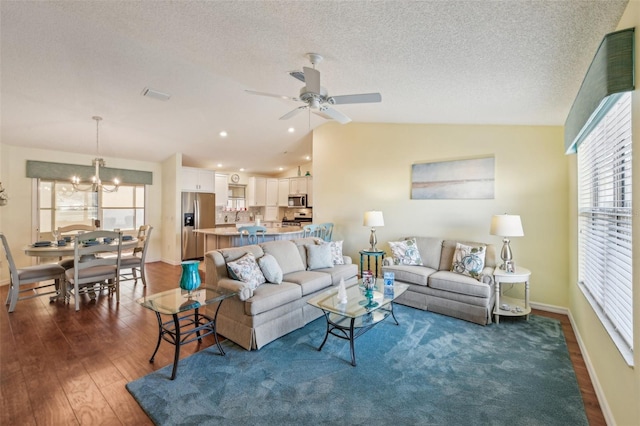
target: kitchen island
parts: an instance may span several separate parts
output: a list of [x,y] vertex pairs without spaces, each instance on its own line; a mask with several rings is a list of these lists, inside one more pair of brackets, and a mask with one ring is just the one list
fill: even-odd
[[[233,247],[237,247],[243,245],[241,241],[240,234],[236,227],[225,226],[223,227],[200,229],[194,231],[205,235],[204,249],[205,253],[212,250]],[[302,227],[296,226],[290,226],[286,227],[268,227],[265,236],[265,241],[286,240],[294,239],[303,237],[304,232]],[[244,245],[247,245],[247,238],[244,238]]]

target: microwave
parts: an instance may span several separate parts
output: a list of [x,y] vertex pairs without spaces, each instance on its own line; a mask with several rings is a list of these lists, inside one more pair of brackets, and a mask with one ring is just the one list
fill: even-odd
[[305,195],[301,195],[298,194],[294,195],[289,195],[288,198],[288,207],[291,208],[306,208],[307,206],[307,196]]

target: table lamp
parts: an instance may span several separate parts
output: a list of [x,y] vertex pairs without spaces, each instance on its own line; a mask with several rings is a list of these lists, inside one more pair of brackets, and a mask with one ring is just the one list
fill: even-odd
[[384,226],[384,222],[383,215],[381,211],[369,211],[364,213],[364,217],[363,226],[371,227],[370,241],[370,247],[367,251],[375,252],[379,250],[376,248],[377,240],[375,232],[375,227],[379,227]]
[[506,214],[500,215],[494,215],[492,218],[490,230],[490,234],[503,237],[503,246],[501,252],[501,257],[503,264],[499,267],[506,270],[506,263],[513,259],[509,237],[515,237],[524,236],[521,220],[519,215],[510,215]]

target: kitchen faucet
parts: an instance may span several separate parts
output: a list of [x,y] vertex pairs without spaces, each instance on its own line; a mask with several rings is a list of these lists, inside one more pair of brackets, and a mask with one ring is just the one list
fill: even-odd
[[236,213],[235,218],[235,222],[238,222],[239,220],[239,210],[237,210]]

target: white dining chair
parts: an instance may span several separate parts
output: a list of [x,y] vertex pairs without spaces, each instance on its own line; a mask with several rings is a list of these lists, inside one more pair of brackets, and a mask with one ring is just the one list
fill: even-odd
[[120,265],[120,282],[134,280],[134,284],[137,284],[138,273],[144,286],[147,286],[145,271],[145,259],[150,237],[153,227],[149,225],[141,225],[137,234],[138,245],[130,255],[122,255]]
[[[120,299],[120,265],[122,250],[122,233],[111,231],[94,231],[76,235],[75,239],[74,256],[74,263],[73,267],[65,271],[66,281],[66,292],[65,299],[70,300],[70,296],[74,297],[76,311],[80,310],[80,295],[86,294],[92,297],[106,288],[111,296],[115,291],[117,303]],[[113,241],[108,244],[104,243],[106,237]]]
[[[64,284],[65,277],[64,272],[64,268],[55,263],[17,268],[14,261],[6,238],[4,234],[0,232],[0,240],[1,238],[9,266],[10,276],[10,287],[5,305],[9,305],[8,312],[12,313],[15,309],[17,301],[52,294],[60,295]],[[43,292],[39,290],[49,288],[49,291]],[[21,293],[26,295],[20,297]]]
[[[57,228],[57,232],[55,234],[55,239],[62,239],[65,237],[74,237],[79,233],[95,231],[96,230],[95,226],[91,225],[79,224],[70,224],[72,225],[62,226]],[[72,268],[74,263],[74,258],[64,258],[60,257],[58,264],[66,270]]]

